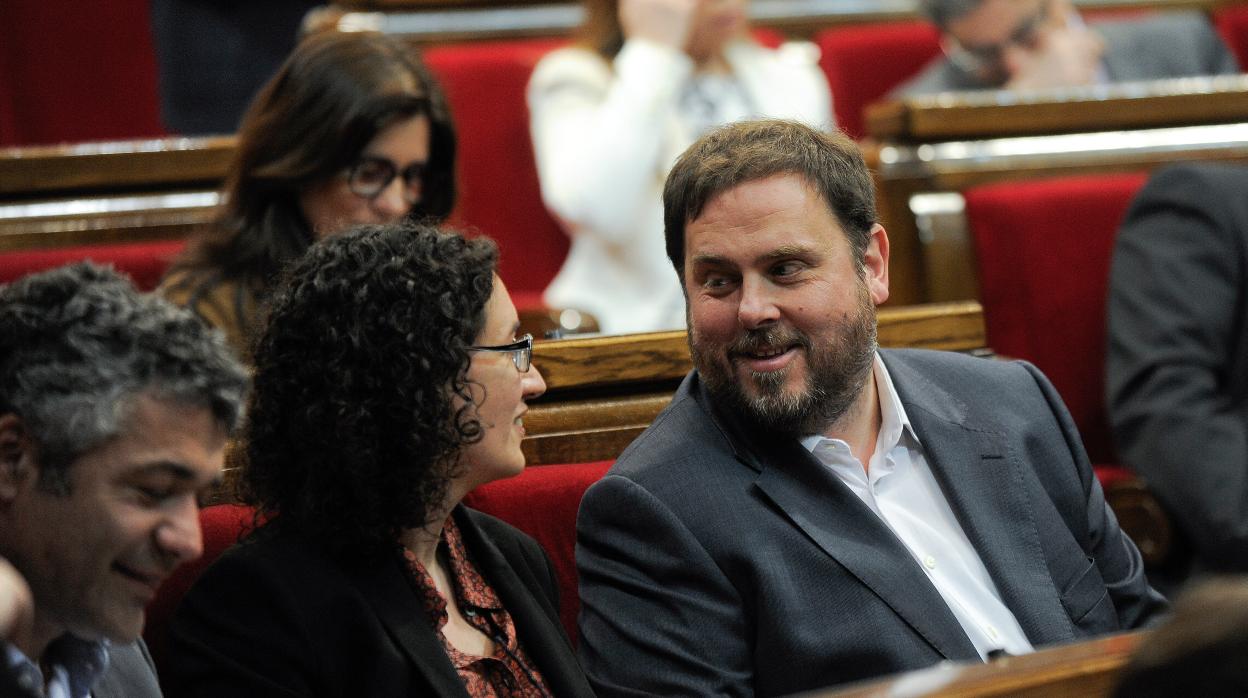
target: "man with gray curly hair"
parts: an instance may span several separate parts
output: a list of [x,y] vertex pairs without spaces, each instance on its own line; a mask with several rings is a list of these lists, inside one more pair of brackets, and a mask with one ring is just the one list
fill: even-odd
[[239,418],[247,377],[219,336],[188,313],[157,297],[139,294],[128,281],[111,270],[84,263],[31,276],[0,288],[0,552],[28,581],[34,602],[33,623],[3,640],[2,666],[29,692],[45,697],[160,696],[154,670],[140,639],[146,605],[172,570],[202,553],[197,497],[220,478],[227,438]]
[[1053,88],[1116,82],[1235,73],[1240,70],[1230,50],[1223,44],[1205,16],[1198,12],[1168,12],[1086,23],[1070,0],[920,0],[920,11],[940,29],[943,54],[915,77],[895,90],[894,94],[906,97],[939,92],[996,88],[1013,89]]

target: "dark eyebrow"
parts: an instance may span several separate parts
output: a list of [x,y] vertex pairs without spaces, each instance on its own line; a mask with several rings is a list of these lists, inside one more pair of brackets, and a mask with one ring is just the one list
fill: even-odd
[[812,249],[796,245],[784,245],[761,256],[755,261],[758,263],[767,263],[795,257],[806,258],[812,256]]
[[724,257],[719,255],[699,254],[692,257],[690,261],[691,264],[703,266],[734,266]]
[[[191,483],[195,482],[197,478],[194,470],[180,463],[173,461],[155,461],[149,463],[145,463],[128,473],[126,477],[141,477],[151,475],[162,475],[166,474],[181,482]],[[222,477],[219,473],[207,485],[213,485],[220,484]]]
[[[812,250],[808,247],[793,245],[783,245],[762,255],[755,259],[755,264],[764,264],[784,259],[796,257],[807,258],[812,256]],[[722,255],[700,254],[694,256],[691,260],[692,264],[704,266],[736,266]]]

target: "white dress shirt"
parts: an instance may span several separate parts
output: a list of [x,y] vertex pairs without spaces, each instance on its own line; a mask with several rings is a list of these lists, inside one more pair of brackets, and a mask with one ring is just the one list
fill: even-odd
[[941,595],[983,659],[996,649],[1019,655],[1033,649],[1012,611],[1003,602],[999,591],[954,514],[925,457],[923,447],[913,429],[883,363],[877,353],[873,371],[882,422],[868,468],[864,468],[845,441],[817,435],[803,438],[800,442],[858,496],[897,536]]

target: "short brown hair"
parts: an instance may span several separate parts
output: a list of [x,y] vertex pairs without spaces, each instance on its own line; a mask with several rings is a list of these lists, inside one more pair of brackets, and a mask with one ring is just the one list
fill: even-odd
[[719,128],[702,137],[681,155],[667,178],[663,195],[666,247],[668,256],[679,275],[683,278],[685,229],[689,221],[696,219],[710,200],[719,194],[744,183],[780,174],[796,174],[807,180],[821,196],[845,231],[858,262],[863,260],[876,219],[874,187],[870,174],[856,144],[841,133],[824,133],[797,122],[780,120],[741,121]]

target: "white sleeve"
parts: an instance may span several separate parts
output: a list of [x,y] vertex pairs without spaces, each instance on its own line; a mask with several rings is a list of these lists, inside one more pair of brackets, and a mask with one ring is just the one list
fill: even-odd
[[559,50],[541,60],[528,86],[531,131],[543,199],[548,209],[567,223],[600,233],[614,242],[624,242],[633,234],[638,210],[649,205],[654,179],[659,173],[666,120],[676,109],[679,88],[693,71],[692,61],[683,53],[645,40],[628,40],[611,65],[587,49],[573,48]]

